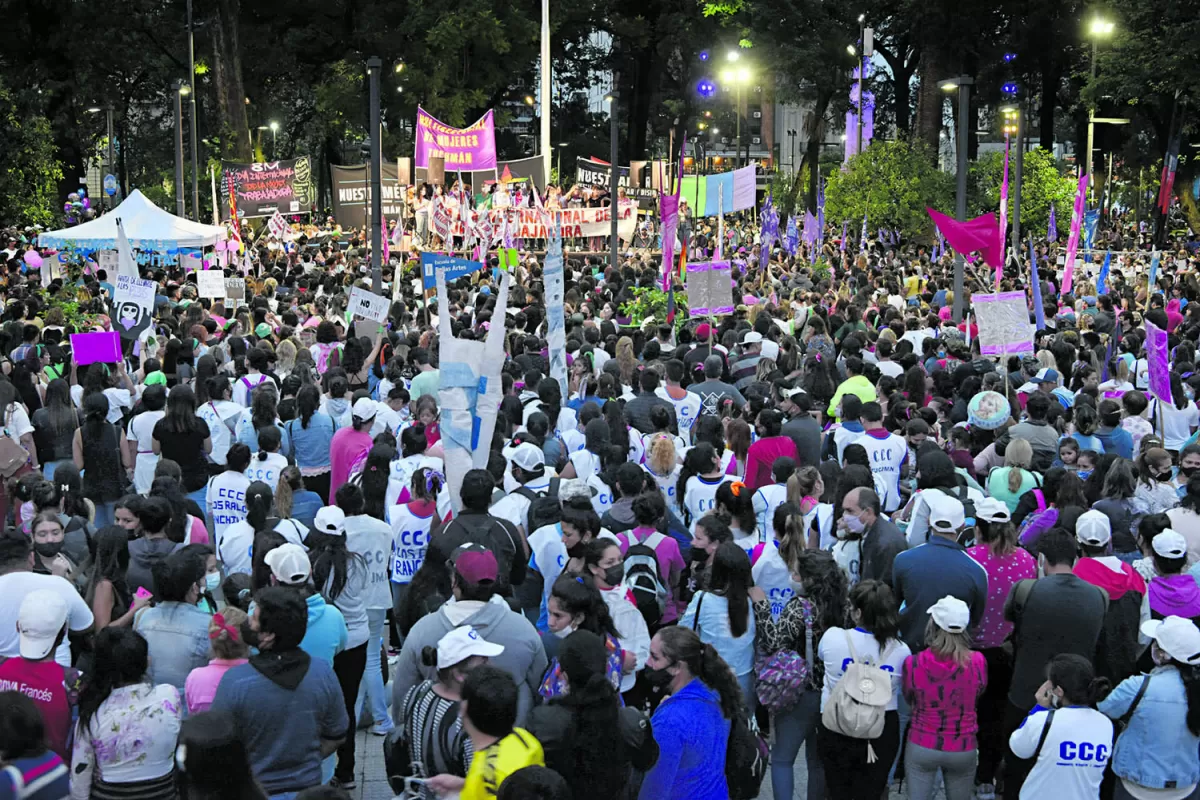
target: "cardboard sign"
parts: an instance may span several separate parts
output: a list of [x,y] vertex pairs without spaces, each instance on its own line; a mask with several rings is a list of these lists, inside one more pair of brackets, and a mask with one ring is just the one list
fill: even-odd
[[118,253],[114,250],[101,250],[97,252],[96,262],[99,268],[108,271],[110,275],[115,273],[118,266]]
[[359,287],[354,287],[351,292],[347,312],[380,323],[384,322],[387,318],[390,304],[387,298],[375,294]]
[[118,363],[122,360],[120,338],[117,332],[92,332],[94,333],[71,334],[70,338],[74,362],[80,366],[89,365],[93,363]]
[[686,283],[688,296],[689,314],[694,317],[732,314],[735,310],[732,293],[732,267],[729,261],[713,261],[715,262],[690,263],[686,265]]
[[285,235],[289,228],[288,224],[281,214],[277,210],[273,216],[268,220],[268,227],[272,235],[281,240],[285,237]]
[[373,347],[375,340],[382,336],[381,328],[381,324],[372,320],[358,319],[354,321],[353,330],[353,335],[357,338],[367,338],[371,341]]
[[179,265],[184,272],[199,271],[202,267],[202,262],[200,254],[186,253],[181,253],[179,257]]
[[225,280],[223,272],[215,270],[196,272],[198,291],[200,297],[217,299],[225,297]]
[[441,185],[445,183],[445,161],[443,157],[437,156],[430,156],[428,165],[426,181],[433,185]]
[[499,255],[499,269],[510,272],[516,269],[519,264],[519,255],[516,248],[502,248],[498,251]]
[[246,282],[244,278],[236,277],[224,278],[224,294],[225,298],[244,302],[246,298]]
[[985,356],[1003,356],[1035,352],[1034,341],[1035,327],[1029,321],[1028,303],[1023,292],[1007,292],[1002,293],[972,294],[971,301],[978,325],[981,354]]
[[150,324],[153,308],[156,286],[153,281],[132,278],[126,275],[117,275],[115,281],[114,293],[111,304],[111,318],[121,338],[136,340],[139,336]]

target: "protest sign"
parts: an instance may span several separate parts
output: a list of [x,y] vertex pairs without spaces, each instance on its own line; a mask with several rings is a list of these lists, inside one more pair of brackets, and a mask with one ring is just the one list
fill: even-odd
[[198,290],[199,296],[205,298],[223,298],[225,295],[225,281],[223,272],[216,270],[205,270],[196,273]]
[[381,323],[387,319],[389,308],[389,300],[359,287],[355,287],[351,290],[347,311],[352,314]]
[[691,316],[713,316],[733,313],[735,309],[732,299],[732,270],[730,262],[724,261],[692,263],[686,265],[686,283],[688,296],[689,312]]
[[1146,340],[1145,344],[1147,356],[1148,381],[1151,394],[1162,403],[1172,403],[1173,399],[1170,386],[1170,380],[1167,333],[1148,320],[1145,322]]
[[454,128],[446,125],[418,107],[416,127],[415,167],[429,169],[431,158],[438,157],[443,159],[444,169],[465,172],[495,170],[497,166],[493,111],[489,110],[484,116],[465,128]]
[[498,251],[499,257],[499,268],[504,271],[513,271],[519,264],[519,256],[516,248],[503,248]]
[[98,250],[96,260],[99,268],[107,271],[110,276],[114,275],[118,266],[118,253],[114,250]]
[[279,239],[283,239],[289,228],[288,224],[280,212],[277,210],[268,222],[268,227],[272,235]]
[[[347,166],[331,165],[333,212],[336,222],[344,228],[368,225],[371,195],[369,171],[365,165]],[[404,214],[405,188],[399,180],[396,162],[384,161],[381,166],[381,202],[383,216],[394,219]]]
[[[310,158],[302,158],[262,163],[222,162],[223,178],[220,183],[222,195],[227,202],[231,185],[234,191],[239,218],[271,217],[278,213],[305,214],[311,211],[315,193],[312,180]],[[228,202],[222,204],[222,219],[229,219]]]
[[126,275],[120,275],[115,278],[114,294],[111,305],[111,317],[121,337],[127,339],[137,339],[140,333],[149,326],[153,308],[156,286],[153,281],[132,278]]
[[246,282],[244,278],[238,277],[224,278],[224,294],[225,298],[244,302],[246,298]]
[[979,331],[980,353],[985,356],[1003,356],[1034,352],[1034,327],[1029,321],[1028,303],[1023,291],[986,294],[972,294],[971,299]]
[[545,289],[546,317],[548,351],[550,358],[549,376],[558,382],[563,397],[568,397],[568,373],[565,343],[565,321],[564,302],[565,282],[564,259],[562,248],[562,240],[552,229],[552,235],[547,241],[547,251],[543,273]]
[[93,363],[116,363],[122,360],[120,340],[118,333],[114,332],[91,332],[93,333],[70,334],[73,361],[80,366],[89,365]]
[[202,267],[201,256],[197,253],[180,253],[179,258],[179,265],[184,272],[199,271]]
[[485,268],[485,264],[481,262],[463,258],[443,255],[431,252],[422,252],[420,256],[422,271],[422,288],[427,291],[434,289],[436,285],[436,271],[444,272],[447,284],[459,278]]

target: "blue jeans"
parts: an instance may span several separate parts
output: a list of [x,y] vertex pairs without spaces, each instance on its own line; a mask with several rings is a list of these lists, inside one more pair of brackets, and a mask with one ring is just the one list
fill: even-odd
[[757,699],[755,690],[756,676],[754,670],[751,670],[744,675],[736,676],[742,692],[745,706],[748,716],[753,717],[757,706]]
[[361,712],[365,700],[369,701],[371,714],[375,724],[381,728],[389,730],[394,726],[388,713],[387,698],[381,668],[382,633],[386,620],[386,609],[368,609],[369,638],[367,644],[366,664],[364,677],[359,689],[356,705],[355,722]]
[[43,464],[42,469],[44,477],[48,480],[52,480],[53,478],[54,472],[58,465],[63,464],[73,464],[74,463],[72,459],[64,459],[62,460],[50,461]]
[[207,484],[205,486],[195,491],[191,492],[186,495],[188,499],[195,501],[203,514],[207,517],[207,509],[206,505],[207,495]]
[[97,530],[114,524],[116,501],[104,502],[97,502],[93,501],[94,509],[94,526]]
[[791,800],[794,796],[794,764],[802,744],[804,744],[808,774],[806,800],[825,800],[825,783],[823,767],[817,748],[817,731],[820,714],[821,690],[807,690],[792,708],[774,715],[772,720],[775,741],[770,754],[771,781],[774,800]]

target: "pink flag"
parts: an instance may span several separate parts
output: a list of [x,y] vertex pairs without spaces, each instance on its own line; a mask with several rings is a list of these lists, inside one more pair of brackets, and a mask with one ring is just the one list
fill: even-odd
[[381,266],[386,266],[390,260],[389,233],[385,217],[383,223],[383,227],[381,239],[381,247],[382,257]]
[[1067,246],[1064,274],[1060,291],[1061,296],[1067,294],[1071,291],[1076,255],[1079,243],[1081,224],[1084,216],[1088,178],[1087,173],[1081,173],[1079,178],[1072,219]]
[[678,211],[683,174],[683,158],[686,151],[686,131],[682,138],[678,173],[678,177],[673,194],[660,193],[660,217],[662,225],[662,288],[665,292],[670,289],[678,222]]
[[1000,197],[1000,210],[999,235],[1000,263],[995,265],[996,291],[1000,291],[1001,282],[1006,250],[1006,236],[1008,224],[1009,157],[1010,139],[1006,133],[1006,146],[1003,165],[1003,176]]
[[959,222],[931,208],[927,208],[928,213],[951,247],[962,254],[978,251],[986,263],[998,269],[1003,268],[1003,256],[999,245],[1000,239],[998,223],[995,214],[986,214],[970,220]]

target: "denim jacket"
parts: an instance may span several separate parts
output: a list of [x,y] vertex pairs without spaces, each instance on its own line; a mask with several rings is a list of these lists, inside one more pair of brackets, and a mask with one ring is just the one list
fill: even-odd
[[323,468],[328,469],[330,465],[330,451],[332,438],[336,427],[330,417],[324,412],[316,411],[310,419],[306,429],[303,425],[302,419],[298,418],[289,421],[283,426],[291,439],[292,451],[296,465],[302,469]]
[[135,618],[134,629],[147,640],[149,648],[149,662],[148,677],[152,684],[168,684],[177,688],[182,696],[189,673],[194,669],[207,665],[210,655],[209,626],[212,615],[195,606],[177,602],[163,602],[154,607],[143,610]]
[[[1168,666],[1154,669],[1144,694],[1127,726],[1116,742],[1112,763],[1113,770],[1116,775],[1139,786],[1155,789],[1186,787],[1200,782],[1200,739],[1189,731],[1186,721],[1188,702],[1182,678],[1176,668]],[[1118,719],[1127,712],[1144,679],[1143,675],[1136,675],[1124,680],[1097,706],[1098,710],[1113,719]]]
[[[695,630],[703,642],[712,645],[731,668],[736,676],[742,676],[753,670],[756,623],[753,612],[747,609],[747,628],[743,635],[735,637],[732,632],[729,617],[729,606],[727,598],[709,591],[702,591],[695,594],[678,623],[682,627]],[[699,622],[695,621],[699,609]]]

